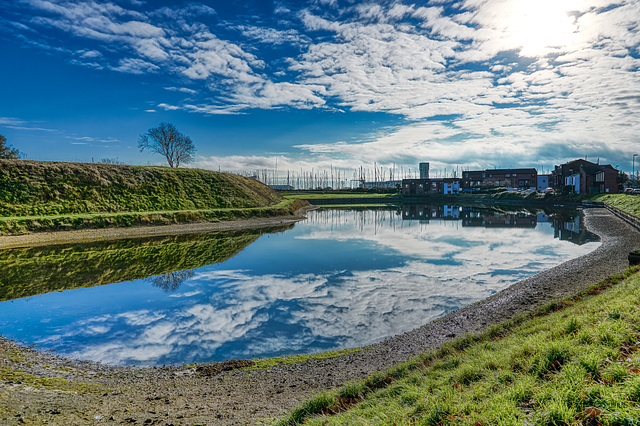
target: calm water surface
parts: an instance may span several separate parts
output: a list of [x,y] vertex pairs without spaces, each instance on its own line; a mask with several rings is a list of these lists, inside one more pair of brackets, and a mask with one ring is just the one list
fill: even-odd
[[519,280],[596,249],[597,238],[580,227],[578,212],[505,214],[459,207],[414,205],[395,210],[322,210],[309,212],[309,218],[289,229],[174,237],[31,249],[8,250],[0,253],[0,291],[0,334],[69,357],[120,365],[160,365],[308,353],[366,345],[415,328],[446,313],[489,296]]

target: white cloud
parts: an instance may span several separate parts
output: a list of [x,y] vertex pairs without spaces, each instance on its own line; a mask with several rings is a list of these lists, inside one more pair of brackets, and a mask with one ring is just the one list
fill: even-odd
[[159,108],[164,108],[162,109],[170,111],[173,110],[179,110],[180,108],[180,107],[163,103],[161,103],[157,105]]
[[243,36],[250,40],[254,40],[260,43],[275,45],[289,44],[292,45],[299,45],[308,43],[311,40],[307,37],[302,35],[296,30],[291,29],[285,30],[246,25],[241,25],[234,28],[241,32]]
[[166,90],[171,91],[176,91],[184,93],[192,94],[196,94],[197,92],[196,90],[188,88],[182,87],[165,87]]
[[[460,221],[433,219],[422,221],[402,221],[394,211],[382,212],[350,211],[312,211],[307,221],[297,225],[291,243],[303,251],[324,241],[335,241],[338,247],[342,244],[356,244],[363,249],[396,255],[399,260],[386,266],[359,267],[358,255],[344,251],[345,258],[319,272],[315,269],[259,273],[252,269],[226,269],[222,266],[199,268],[189,281],[183,284],[181,296],[152,308],[145,298],[143,308],[75,320],[66,325],[57,324],[53,336],[37,341],[72,357],[114,364],[155,365],[170,362],[202,361],[213,357],[242,358],[271,351],[280,352],[310,351],[318,341],[341,347],[363,346],[415,328],[454,309],[485,298],[522,278],[593,250],[598,244],[578,246],[554,239],[551,224],[539,224],[536,229],[466,227],[463,233],[459,233]],[[296,333],[277,333],[276,323],[281,327],[296,328]],[[352,269],[342,269],[341,261]]]
[[[183,101],[159,102],[159,108],[209,114],[236,114],[253,109],[294,108],[302,109],[339,108],[344,110],[393,113],[407,118],[409,122],[372,142],[300,147],[311,152],[352,156],[361,148],[364,161],[390,162],[404,158],[410,163],[423,156],[437,162],[458,161],[475,162],[459,154],[461,145],[479,156],[476,163],[490,163],[501,158],[518,161],[524,145],[541,155],[527,157],[527,161],[541,161],[550,140],[565,143],[567,155],[590,150],[629,156],[640,134],[635,118],[640,112],[633,88],[639,87],[640,3],[632,0],[561,0],[465,0],[452,4],[439,0],[420,7],[407,2],[365,2],[344,4],[331,0],[307,2],[297,10],[277,4],[273,8],[293,21],[246,18],[232,22],[212,22],[216,10],[197,4],[140,12],[138,7],[127,8],[111,2],[27,0],[26,4],[36,12],[21,23],[26,29],[10,26],[32,45],[73,56],[80,65],[136,74],[157,73],[178,81],[188,79],[190,88],[175,89],[190,96]],[[41,28],[55,28],[75,36],[83,47],[68,51],[36,35]],[[223,35],[234,30],[242,37],[233,40]]]
[[26,121],[17,118],[11,117],[0,117],[0,125],[9,125],[16,126],[25,125]]
[[126,58],[119,60],[118,65],[111,68],[117,71],[135,74],[140,74],[157,71],[160,69],[158,66],[150,62],[141,59],[135,58]]
[[0,117],[0,126],[18,130],[36,131],[53,132],[58,132],[60,130],[42,127],[41,126],[42,123],[37,122],[33,122],[13,117]]
[[78,52],[82,58],[97,58],[102,56],[102,53],[98,52],[100,51],[92,50],[82,50]]

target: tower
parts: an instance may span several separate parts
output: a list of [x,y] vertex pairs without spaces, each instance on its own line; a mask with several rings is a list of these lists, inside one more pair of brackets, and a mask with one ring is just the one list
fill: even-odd
[[419,163],[420,180],[421,179],[429,179],[429,163],[427,162],[421,162],[423,163]]

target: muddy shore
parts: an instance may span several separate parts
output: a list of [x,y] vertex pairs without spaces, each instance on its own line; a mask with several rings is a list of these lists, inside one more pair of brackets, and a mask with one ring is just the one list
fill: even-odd
[[[518,314],[531,311],[550,300],[569,296],[602,279],[627,268],[627,253],[640,247],[640,233],[604,209],[588,209],[585,216],[588,229],[602,238],[599,248],[587,255],[567,262],[519,282],[489,298],[458,310],[446,316],[407,333],[389,338],[362,351],[336,358],[279,366],[267,370],[246,372],[237,370],[212,377],[200,377],[194,368],[178,367],[154,368],[112,367],[86,362],[71,361],[21,347],[5,340],[0,340],[0,374],[10,378],[0,381],[0,423],[5,424],[159,424],[222,425],[255,424],[285,413],[320,390],[338,387],[347,381],[360,378],[421,353],[431,350],[453,337],[484,330],[490,325],[502,322]],[[68,382],[54,381],[52,386],[37,387],[39,377],[63,378]],[[0,237],[0,247],[11,247],[4,239],[20,237]],[[27,375],[10,375],[11,371],[25,371]]]
[[50,245],[54,244],[83,243],[97,241],[142,237],[189,234],[259,228],[281,225],[287,225],[305,219],[306,212],[316,207],[310,206],[297,210],[294,215],[267,217],[261,217],[223,221],[200,222],[159,226],[141,226],[124,228],[120,227],[93,229],[86,229],[52,232],[41,232],[19,235],[0,235],[0,249]]

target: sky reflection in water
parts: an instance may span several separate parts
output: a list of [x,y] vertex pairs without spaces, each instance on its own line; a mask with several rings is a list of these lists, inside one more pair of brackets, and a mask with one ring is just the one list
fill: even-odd
[[599,243],[574,244],[556,237],[578,237],[577,220],[566,222],[556,220],[556,231],[546,215],[494,216],[455,209],[415,207],[411,210],[325,210],[310,212],[309,219],[284,232],[264,235],[229,260],[176,274],[29,297],[0,303],[0,334],[64,355],[119,365],[155,365],[200,362],[314,352],[365,345],[415,328],[446,313],[489,296],[519,280],[595,249]]

